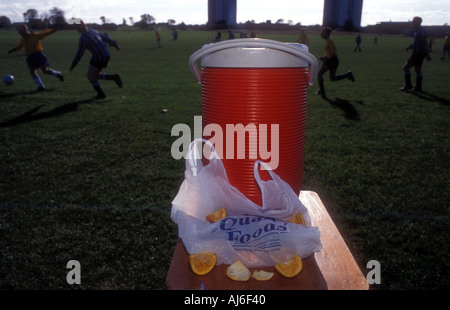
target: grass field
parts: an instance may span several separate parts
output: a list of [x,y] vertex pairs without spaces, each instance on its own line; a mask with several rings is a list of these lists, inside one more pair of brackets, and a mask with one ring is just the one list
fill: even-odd
[[[201,90],[188,66],[188,57],[215,35],[207,32],[181,32],[178,41],[172,42],[169,31],[164,29],[162,36],[164,48],[157,48],[153,32],[110,32],[110,36],[120,43],[122,51],[111,50],[112,60],[105,72],[121,74],[124,84],[122,90],[109,81],[100,81],[108,97],[100,101],[93,100],[95,93],[85,77],[90,54],[86,54],[71,75],[68,70],[77,47],[78,34],[73,31],[60,31],[45,39],[43,45],[51,66],[65,74],[64,84],[51,76],[41,76],[49,91],[37,93],[27,70],[23,52],[7,55],[7,51],[17,43],[19,37],[15,31],[0,31],[3,49],[0,53],[0,75],[13,74],[16,80],[14,85],[0,87],[0,289],[162,289],[177,237],[177,229],[170,219],[171,203],[184,177],[184,162],[172,159],[170,151],[175,137],[171,137],[171,128],[179,122],[193,126],[194,115],[201,115]],[[357,82],[344,81],[332,83],[326,77],[325,84],[330,101],[325,101],[315,94],[317,83],[309,89],[303,189],[316,191],[324,202],[364,273],[369,259],[381,262],[381,285],[371,285],[371,289],[436,289],[450,286],[449,250],[450,90],[448,83],[450,60],[440,60],[442,47],[438,39],[431,61],[424,64],[424,93],[403,93],[398,90],[403,84],[402,65],[409,55],[403,50],[412,39],[398,36],[381,36],[377,46],[372,46],[372,35],[363,35],[362,53],[353,53],[354,35],[335,35],[341,63],[338,72],[353,70]],[[82,285],[72,287],[66,283],[67,262],[73,259],[81,261]],[[322,56],[323,40],[313,33],[310,37],[312,54]],[[296,41],[297,33],[285,34],[261,34],[260,37],[285,41]],[[164,107],[169,113],[159,113]]]

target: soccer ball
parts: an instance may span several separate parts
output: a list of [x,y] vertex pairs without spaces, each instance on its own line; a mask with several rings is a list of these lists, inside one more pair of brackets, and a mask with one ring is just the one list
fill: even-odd
[[5,85],[9,86],[13,84],[14,82],[14,76],[10,75],[5,75],[2,80]]

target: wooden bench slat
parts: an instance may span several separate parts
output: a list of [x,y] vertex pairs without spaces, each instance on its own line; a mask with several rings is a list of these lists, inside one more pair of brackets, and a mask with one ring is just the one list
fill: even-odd
[[367,290],[369,286],[366,280],[354,258],[322,202],[317,193],[310,191],[302,191],[299,197],[303,204],[308,208],[311,218],[312,226],[319,227],[321,234],[322,250],[314,254],[317,264],[323,275],[327,283],[328,289],[335,290]]

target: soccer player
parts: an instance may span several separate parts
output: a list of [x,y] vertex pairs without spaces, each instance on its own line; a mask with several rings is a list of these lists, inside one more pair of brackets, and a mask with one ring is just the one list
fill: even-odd
[[337,55],[337,51],[335,43],[330,37],[332,29],[327,27],[323,28],[322,27],[321,36],[326,42],[325,45],[325,55],[320,57],[320,59],[323,63],[318,73],[318,77],[319,89],[316,93],[321,95],[323,99],[327,98],[325,91],[323,75],[328,71],[330,72],[330,79],[332,82],[341,80],[348,79],[354,82],[355,80],[353,73],[350,71],[344,74],[338,75],[336,74],[339,64],[339,60]]
[[161,36],[158,30],[156,28],[155,30],[155,35],[157,42],[158,48],[163,47],[162,43],[161,42]]
[[361,52],[361,48],[360,45],[362,41],[361,35],[359,34],[358,34],[355,40],[356,44],[356,48],[355,46],[354,51],[355,53],[358,49],[359,52]]
[[40,67],[43,73],[56,76],[63,83],[64,78],[60,71],[53,70],[49,67],[49,63],[47,58],[43,52],[43,48],[41,40],[45,38],[56,31],[56,29],[53,30],[49,29],[39,33],[30,33],[26,24],[20,24],[15,28],[22,37],[19,41],[17,46],[9,50],[8,53],[10,53],[24,49],[27,56],[26,60],[29,71],[34,81],[37,85],[39,91],[45,90],[45,86],[37,73],[37,71]]
[[307,45],[309,48],[309,44],[310,45],[308,36],[305,31],[304,29],[301,29],[300,33],[297,40],[298,43]]
[[103,69],[107,67],[110,57],[109,51],[105,45],[105,42],[113,46],[120,51],[120,48],[117,42],[93,29],[89,29],[85,23],[81,20],[74,25],[80,34],[78,50],[75,55],[69,70],[71,73],[83,56],[86,49],[91,53],[91,57],[87,75],[88,79],[97,93],[96,99],[102,99],[106,97],[105,93],[102,90],[98,81],[99,79],[104,80],[113,80],[122,89],[122,82],[119,74],[110,74],[102,73]]
[[442,60],[446,59],[445,58],[445,54],[448,53],[450,57],[450,30],[445,37],[444,40],[443,53],[441,59]]
[[414,17],[412,22],[412,26],[415,30],[413,43],[406,48],[407,52],[410,48],[413,51],[411,56],[404,65],[403,70],[404,71],[405,85],[401,89],[401,91],[407,91],[413,89],[411,78],[411,74],[410,70],[413,66],[415,68],[416,78],[416,86],[414,89],[415,91],[422,92],[422,83],[423,79],[422,68],[423,62],[425,58],[430,62],[429,50],[426,38],[423,30],[421,26],[422,20],[420,17]]

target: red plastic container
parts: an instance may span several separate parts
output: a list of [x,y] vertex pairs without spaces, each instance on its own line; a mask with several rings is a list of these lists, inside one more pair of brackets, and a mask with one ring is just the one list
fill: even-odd
[[[231,184],[237,188],[248,198],[261,206],[261,194],[254,177],[254,163],[256,159],[264,161],[299,195],[302,183],[307,90],[308,84],[313,81],[318,61],[298,44],[288,44],[270,40],[252,39],[242,39],[222,42],[205,46],[199,51],[191,56],[191,67],[199,79],[202,87],[202,122],[203,128],[210,124],[219,125],[223,133],[222,139],[215,137],[216,141],[222,140],[223,145],[222,160]],[[202,70],[199,72],[196,62],[202,56]],[[268,173],[261,171],[261,177],[264,181],[269,179]],[[216,136],[214,132],[211,136],[203,136],[204,140]],[[239,134],[246,139],[238,140]]]

